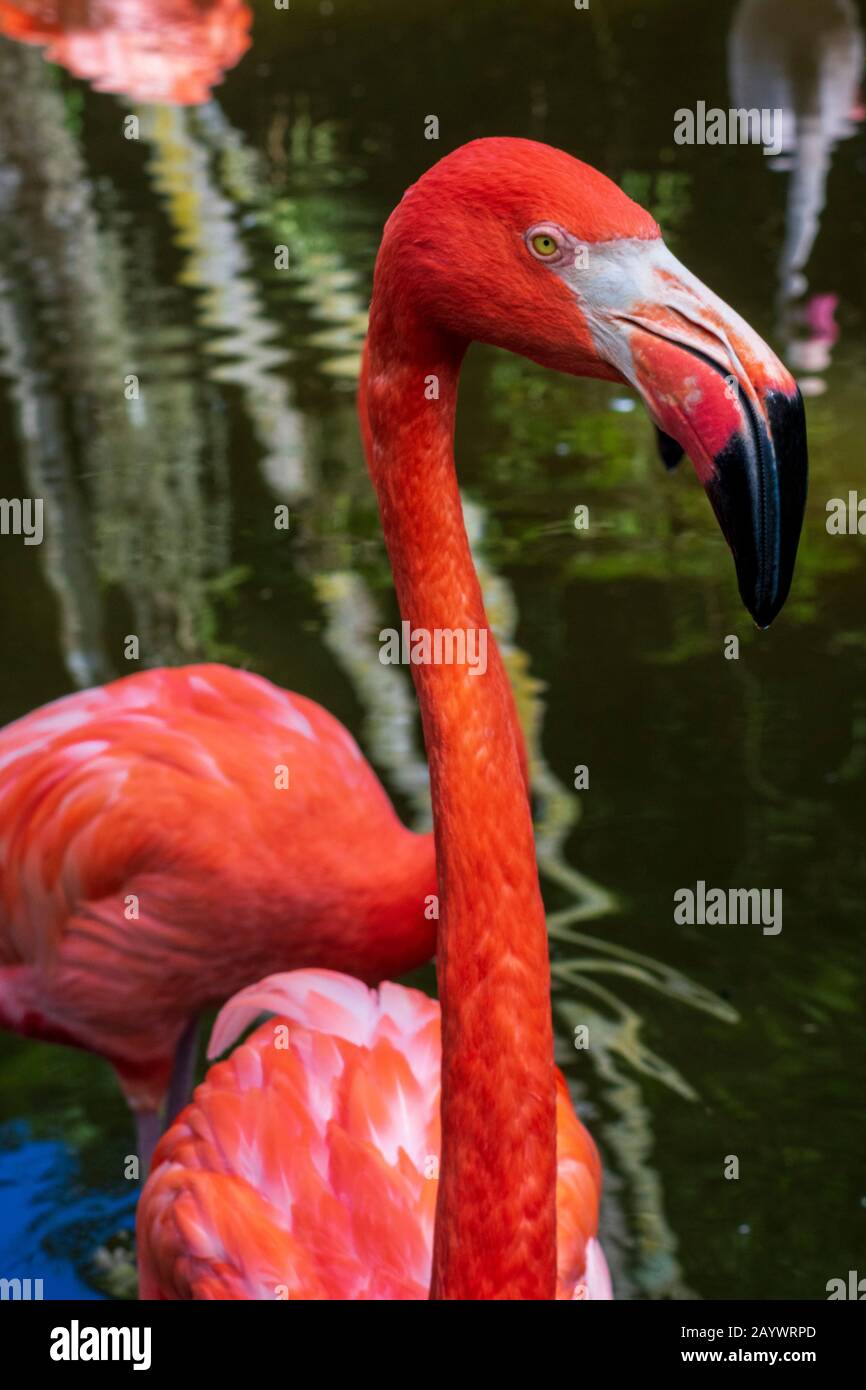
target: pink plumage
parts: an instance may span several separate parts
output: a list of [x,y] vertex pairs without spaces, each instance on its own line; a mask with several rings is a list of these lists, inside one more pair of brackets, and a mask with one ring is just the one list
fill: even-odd
[[[306,970],[273,976],[240,993],[223,1008],[212,1034],[210,1053],[218,1056],[262,1011],[273,1013],[227,1060],[212,1067],[189,1106],[160,1143],[139,1212],[138,1239],[142,1297],[193,1299],[421,1299],[429,1296],[439,1157],[440,1006],[419,992],[386,982],[376,993],[354,979],[329,971]],[[610,1298],[610,1281],[595,1234],[601,1175],[595,1146],[573,1112],[563,1077],[557,1072],[557,1174],[558,1298]]]
[[116,1068],[127,1097],[137,1110],[156,1110],[165,1092],[178,1040],[190,1018],[275,969],[314,964],[355,972],[371,981],[402,972],[432,955],[435,923],[425,917],[425,899],[436,891],[433,841],[405,830],[356,743],[340,723],[316,704],[249,673],[213,665],[142,673],[54,702],[0,732],[0,1024],[28,1036],[80,1046],[104,1055]]

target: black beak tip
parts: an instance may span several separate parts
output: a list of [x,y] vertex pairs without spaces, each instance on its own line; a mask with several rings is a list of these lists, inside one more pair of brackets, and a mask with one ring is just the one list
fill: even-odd
[[717,458],[715,475],[706,486],[708,496],[735,558],[741,599],[760,630],[767,630],[784,606],[791,587],[805,506],[808,472],[805,420],[799,392],[791,396],[778,392],[767,399],[769,430],[752,418],[750,431],[737,436]]
[[772,625],[787,602],[793,577],[793,555],[790,565],[777,571],[775,582],[768,583],[765,574],[754,564],[754,556],[747,552],[745,557],[738,557],[735,553],[738,575],[738,584],[741,600],[759,630],[765,631]]
[[784,604],[784,598],[780,601],[771,603],[763,602],[758,603],[750,602],[743,595],[745,604],[753,619],[758,630],[765,631],[771,626]]
[[762,587],[756,581],[757,576],[753,564],[747,562],[742,573],[738,574],[740,595],[743,603],[753,620],[758,630],[765,631],[773,624],[788,600],[793,576],[793,566],[787,573],[779,575],[776,585],[771,588]]

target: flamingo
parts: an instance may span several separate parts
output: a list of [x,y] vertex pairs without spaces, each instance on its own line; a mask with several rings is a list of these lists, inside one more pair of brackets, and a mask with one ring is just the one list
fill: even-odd
[[[485,676],[455,664],[413,664],[430,767],[440,891],[437,966],[440,1006],[389,982],[374,993],[359,982],[316,970],[276,975],[244,991],[221,1010],[209,1049],[217,1057],[263,1009],[274,1015],[209,1072],[190,1104],[159,1142],[137,1215],[141,1295],[175,1299],[332,1298],[542,1299],[607,1296],[611,1287],[597,1235],[600,1172],[593,1144],[574,1114],[553,1057],[548,948],[531,821],[507,680],[491,637]],[[361,422],[403,619],[417,631],[488,629],[464,526],[452,451],[459,367],[470,340],[483,340],[567,372],[630,382],[640,391],[659,430],[689,451],[734,552],[742,597],[761,627],[777,615],[790,585],[805,496],[806,458],[802,403],[792,378],[760,338],[668,252],[653,219],[604,176],[561,151],[520,139],[482,139],[449,153],[408,190],[386,225],[377,261],[360,399]]]
[[835,146],[855,133],[865,114],[860,89],[864,58],[863,32],[852,0],[829,0],[818,7],[805,0],[741,0],[732,19],[728,45],[728,61],[732,103],[737,108],[775,111],[781,119],[781,158],[769,162],[770,169],[790,168],[785,215],[785,234],[778,258],[776,301],[780,335],[803,392],[817,396],[827,388],[822,375],[827,369],[840,332],[834,318],[838,297],[823,292],[806,297],[809,287],[805,273],[818,238]]
[[0,1026],[26,1036],[91,1050],[110,1061],[136,1118],[138,1158],[144,1172],[160,1127],[163,1104],[169,1120],[188,1099],[196,1057],[198,1015],[273,970],[315,964],[356,974],[371,983],[429,960],[434,950],[436,877],[432,835],[416,835],[401,824],[383,788],[347,730],[319,705],[247,672],[216,665],[145,671],[54,701],[0,731]]
[[45,57],[90,83],[96,91],[120,93],[139,101],[189,105],[205,103],[226,72],[235,66],[250,46],[251,9],[241,0],[102,0],[96,5],[81,4],[79,0],[0,0],[0,32],[17,41],[45,47]]

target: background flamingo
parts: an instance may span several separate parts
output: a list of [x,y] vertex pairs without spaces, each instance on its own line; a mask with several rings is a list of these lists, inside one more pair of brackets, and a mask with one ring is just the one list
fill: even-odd
[[[579,1130],[553,1064],[547,943],[530,819],[506,678],[491,638],[492,661],[483,680],[454,665],[413,666],[430,762],[441,895],[437,964],[442,1013],[441,1096],[434,1008],[405,990],[383,985],[378,1001],[353,982],[311,971],[267,981],[226,1006],[211,1043],[217,1052],[263,1007],[280,1014],[210,1075],[158,1148],[137,1216],[142,1295],[178,1298],[321,1297],[547,1298],[606,1292],[604,1266],[594,1243],[599,1175],[590,1141]],[[361,401],[362,422],[402,614],[416,628],[483,628],[487,621],[464,529],[453,461],[453,425],[460,363],[469,340],[479,337],[575,374],[625,378],[639,387],[659,428],[689,450],[734,550],[742,595],[760,624],[769,624],[788,592],[802,516],[806,465],[802,407],[791,377],[761,340],[666,251],[653,220],[599,173],[546,146],[520,140],[482,140],[451,153],[411,188],[387,224],[378,260]]]
[[141,102],[167,102],[185,105],[205,102],[226,71],[237,64],[250,45],[251,9],[241,0],[99,0],[99,4],[83,5],[77,0],[0,0],[0,31],[15,40],[45,47],[45,57],[93,84],[94,90],[121,93]]
[[247,672],[211,665],[148,671],[53,702],[0,731],[0,1025],[30,1037],[87,1048],[109,1060],[137,1117],[140,1158],[146,1162],[159,1128],[159,1113],[172,1077],[169,1116],[188,1098],[195,1060],[197,1015],[275,968],[313,963],[357,973],[370,982],[405,971],[431,957],[435,930],[429,898],[436,893],[433,841],[404,829],[379,781],[344,727],[318,705]]

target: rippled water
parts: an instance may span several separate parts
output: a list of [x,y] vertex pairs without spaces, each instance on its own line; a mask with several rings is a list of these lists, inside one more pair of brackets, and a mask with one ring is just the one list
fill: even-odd
[[[428,822],[426,776],[410,681],[376,660],[378,630],[395,619],[388,571],[357,435],[352,398],[375,248],[384,217],[407,185],[442,152],[479,134],[523,134],[558,144],[604,169],[655,212],[676,252],[795,365],[807,396],[812,468],[810,501],[793,596],[771,633],[757,634],[739,604],[730,558],[691,470],[664,473],[646,417],[622,388],[555,378],[525,362],[475,347],[465,368],[457,451],[470,531],[532,746],[539,852],[551,921],[560,1060],[602,1149],[608,1178],[604,1230],[620,1297],[824,1297],[826,1281],[861,1265],[864,1251],[863,790],[866,762],[864,537],[827,535],[825,503],[863,485],[866,391],[862,17],[853,5],[761,0],[736,5],[608,0],[581,13],[561,3],[457,5],[335,4],[154,6],[149,61],[113,42],[111,5],[99,31],[86,31],[74,6],[52,6],[0,5],[0,152],[0,495],[44,497],[52,523],[42,547],[0,543],[0,716],[4,722],[68,690],[126,672],[122,636],[137,631],[148,664],[222,658],[323,701],[357,734],[407,819]],[[131,1226],[135,1193],[115,1175],[131,1138],[124,1106],[98,1060],[0,1036],[0,1272],[44,1278],[46,1297],[124,1290],[105,1245]],[[775,161],[753,148],[675,145],[674,110],[699,102],[780,106],[797,114],[793,140]],[[703,878],[709,885],[782,887],[784,928],[675,926],[672,893]],[[590,1019],[594,1047],[575,1052],[573,1026]],[[577,503],[589,505],[593,527],[579,535],[570,521]],[[292,506],[292,534],[274,531],[273,506]],[[725,635],[741,637],[740,662],[722,659]],[[575,765],[590,766],[590,789],[572,790]],[[128,373],[142,380],[141,401],[123,398]],[[423,138],[428,114],[440,117],[439,143]],[[729,1154],[740,1157],[739,1182],[722,1177]],[[274,268],[278,245],[290,248],[290,270]],[[124,139],[127,117],[138,117],[138,140]]]

